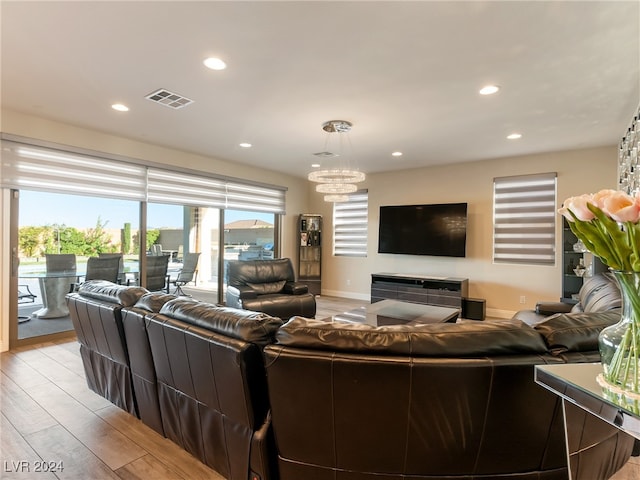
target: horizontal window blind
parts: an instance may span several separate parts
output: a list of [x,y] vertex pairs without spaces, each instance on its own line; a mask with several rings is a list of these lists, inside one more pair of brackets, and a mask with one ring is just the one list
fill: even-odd
[[148,184],[148,202],[211,207],[227,209],[246,210],[269,213],[285,214],[285,191],[281,189],[260,186],[223,179],[169,171],[161,169],[149,168],[147,180]]
[[45,146],[34,145],[7,139],[1,139],[2,161],[0,172],[0,186],[8,188],[25,189],[162,203],[285,214],[286,188],[252,183],[230,178],[159,168],[127,161],[101,157],[97,155],[72,152]]
[[367,257],[368,231],[368,190],[362,190],[355,193],[348,195],[349,200],[345,202],[338,202],[334,204],[334,229],[333,233],[334,255],[339,256]]
[[130,164],[123,162],[10,141],[2,139],[1,146],[2,152],[1,181],[2,187],[94,196],[107,196],[114,198],[143,201],[145,197],[146,169],[143,165]]
[[556,172],[532,175],[494,178],[494,263],[512,263],[538,265],[554,265],[555,261],[556,188]]

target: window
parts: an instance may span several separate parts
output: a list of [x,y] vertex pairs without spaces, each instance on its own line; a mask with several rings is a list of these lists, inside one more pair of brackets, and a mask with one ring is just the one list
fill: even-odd
[[494,178],[494,263],[513,263],[535,265],[554,265],[555,261],[556,186],[556,173],[546,173],[542,174]]
[[[118,235],[110,236],[109,250],[88,252],[87,257],[100,253],[122,253],[140,260],[155,241],[155,250],[171,254],[169,272],[180,263],[185,253],[200,253],[198,281],[211,290],[218,286],[218,302],[222,302],[224,261],[232,252],[221,249],[220,243],[223,217],[229,223],[240,217],[262,223],[258,229],[241,224],[233,224],[233,235],[225,232],[225,239],[243,243],[236,253],[244,258],[273,258],[278,252],[280,216],[286,213],[286,187],[202,172],[183,168],[161,168],[154,163],[12,135],[0,134],[0,149],[3,158],[0,167],[0,187],[25,192],[31,191],[47,195],[40,208],[42,212],[52,209],[46,221],[56,222],[62,226],[63,220],[58,220],[58,213],[70,214],[74,221],[87,211],[97,216],[101,232],[109,221],[108,229],[118,229]],[[71,207],[55,210],[53,199],[62,194],[72,197]],[[127,206],[127,214],[135,214],[135,221],[120,218],[121,202]],[[61,249],[65,239],[49,240],[48,249]],[[136,265],[136,274],[145,274],[144,261]],[[89,227],[69,222],[74,231]],[[139,225],[139,215],[147,224]],[[25,195],[24,207],[29,198]],[[61,226],[55,233],[62,232]]]
[[337,256],[343,256],[366,257],[367,253],[368,204],[368,190],[362,190],[355,193],[348,195],[348,201],[335,203],[333,214],[334,218],[333,241],[334,246],[333,253]]

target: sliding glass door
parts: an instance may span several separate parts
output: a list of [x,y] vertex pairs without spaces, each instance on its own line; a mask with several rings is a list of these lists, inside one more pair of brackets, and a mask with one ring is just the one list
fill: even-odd
[[176,281],[187,265],[190,257],[197,260],[195,271],[193,277],[181,276],[182,281],[193,278],[182,287],[183,293],[202,301],[218,304],[219,238],[220,209],[215,208],[197,207],[152,203],[148,203],[147,211],[146,249],[149,255],[169,255],[168,275],[170,293],[175,293],[177,288]]
[[239,260],[270,259],[277,258],[277,245],[278,215],[254,211],[224,210],[224,233],[223,237],[224,249],[224,270],[223,291],[226,291],[227,281],[227,267],[229,261]]
[[[12,223],[17,229],[13,251],[14,255],[17,311],[17,325],[10,329],[12,339],[19,341],[47,335],[69,332],[73,330],[64,298],[71,286],[81,280],[86,271],[87,258],[107,254],[123,254],[123,277],[133,278],[139,269],[138,261],[139,245],[136,240],[139,233],[139,203],[134,201],[26,190],[14,190],[12,199],[18,220]],[[51,263],[58,258],[73,260],[74,270],[66,269],[56,272]]]

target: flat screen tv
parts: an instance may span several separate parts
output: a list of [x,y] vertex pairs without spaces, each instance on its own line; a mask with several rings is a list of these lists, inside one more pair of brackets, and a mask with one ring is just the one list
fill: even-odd
[[467,203],[453,203],[451,204],[440,204],[381,206],[379,217],[379,234],[378,253],[442,256],[453,257],[465,257],[466,250]]

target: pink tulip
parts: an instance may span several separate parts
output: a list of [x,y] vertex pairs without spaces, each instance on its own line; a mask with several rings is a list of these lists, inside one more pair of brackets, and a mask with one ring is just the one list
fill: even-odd
[[592,195],[593,204],[597,206],[599,209],[604,210],[604,201],[609,197],[619,192],[615,190],[609,189],[603,189]]
[[568,198],[563,202],[563,207],[557,211],[570,221],[574,221],[574,219],[569,212],[570,210],[580,221],[589,221],[596,217],[587,207],[588,202],[594,205],[591,194],[584,194],[582,195]]
[[603,197],[603,207],[601,208],[605,214],[609,216],[617,222],[628,222],[637,223],[640,219],[640,206],[637,200],[624,192],[620,191],[617,191]]

